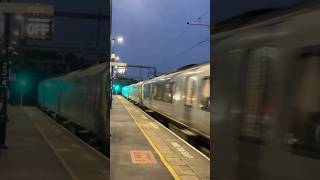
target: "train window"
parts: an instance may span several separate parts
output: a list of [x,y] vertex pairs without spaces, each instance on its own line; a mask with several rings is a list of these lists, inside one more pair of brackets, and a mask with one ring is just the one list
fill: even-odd
[[163,100],[164,92],[164,84],[161,82],[156,83],[154,84],[156,89],[155,95],[154,98],[155,100],[159,100],[161,101]]
[[291,105],[293,112],[289,110],[288,114],[292,114],[294,111],[294,116],[291,118],[295,120],[294,121],[292,130],[286,135],[291,135],[287,142],[287,143],[293,147],[293,151],[298,154],[314,158],[320,159],[320,90],[320,85],[319,81],[320,73],[320,47],[309,47],[304,49],[304,51],[296,62],[295,67],[295,71],[293,75],[294,79],[292,82],[293,85],[291,89],[293,95]]
[[250,50],[248,54],[246,76],[245,88],[244,105],[244,113],[243,118],[241,124],[241,139],[244,140],[259,144],[262,143],[263,131],[263,120],[266,114],[265,110],[267,106],[266,105],[267,85],[268,69],[269,71],[268,65],[270,60],[273,56],[273,49],[268,47],[263,47],[256,49]]
[[209,76],[204,78],[203,77],[202,84],[200,89],[201,95],[200,95],[201,97],[201,102],[200,106],[202,110],[206,111],[210,111],[210,78]]
[[186,99],[185,101],[185,105],[189,106],[193,106],[196,102],[196,81],[193,77],[189,77],[188,79],[187,77],[187,84],[185,94]]
[[157,93],[157,87],[155,83],[153,83],[152,86],[153,91],[152,92],[152,98],[155,99],[156,99]]

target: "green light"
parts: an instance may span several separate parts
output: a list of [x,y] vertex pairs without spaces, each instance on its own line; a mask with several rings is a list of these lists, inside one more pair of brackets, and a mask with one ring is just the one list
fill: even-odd
[[113,87],[114,91],[116,92],[120,92],[121,88],[122,87],[118,84],[114,84]]
[[129,92],[129,88],[130,87],[126,86],[122,88],[122,93],[124,96],[128,96]]
[[20,80],[19,84],[21,85],[19,86],[23,86],[22,87],[26,85],[26,84],[25,80]]

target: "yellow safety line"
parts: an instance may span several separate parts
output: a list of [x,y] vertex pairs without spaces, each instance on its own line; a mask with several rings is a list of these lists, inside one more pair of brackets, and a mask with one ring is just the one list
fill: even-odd
[[161,160],[166,167],[174,178],[176,180],[180,180],[180,178],[177,174],[173,168],[169,163],[164,157],[155,145],[151,139],[145,132],[142,127],[141,127],[137,121],[128,109],[120,99],[119,97],[117,98],[121,101],[120,102],[123,106],[128,112],[133,119],[135,123],[140,130],[143,134],[149,143],[158,155]]
[[61,162],[64,167],[72,178],[74,180],[79,180],[65,161],[60,155],[57,151],[54,146],[48,139],[46,136],[39,127],[36,123],[31,117],[29,114],[29,112],[26,112],[27,115],[36,129],[38,130],[41,135],[45,140],[53,151],[54,153]]

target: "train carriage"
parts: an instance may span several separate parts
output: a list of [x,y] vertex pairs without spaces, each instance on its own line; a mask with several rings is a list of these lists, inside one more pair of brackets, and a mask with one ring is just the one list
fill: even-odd
[[94,144],[101,146],[101,151],[109,157],[109,143],[110,139],[109,122],[109,85],[107,81],[108,72],[108,65],[104,63],[102,64],[93,66],[87,69],[77,71],[64,75],[64,76],[48,79],[41,82],[38,87],[38,103],[41,108],[47,111],[49,111],[63,118],[68,120],[70,128],[77,134],[81,132],[87,132],[95,143]]
[[210,115],[210,64],[205,62],[204,64],[189,66],[178,70],[172,73],[165,74],[158,77],[125,87],[124,88],[123,95],[137,103],[138,103],[171,119],[178,123],[191,129],[198,134],[208,139],[210,138],[210,121],[209,123]]
[[320,175],[318,170],[320,155],[320,115],[319,83],[320,71],[320,23],[316,19],[320,14],[320,7],[317,3],[298,7],[288,10],[257,13],[253,16],[239,16],[216,25],[213,30],[213,43],[212,49],[214,70],[213,88],[215,99],[212,110],[212,124],[215,140],[212,146],[215,156],[212,166],[215,167],[214,176],[218,179],[250,180],[275,179],[287,180],[318,179]]

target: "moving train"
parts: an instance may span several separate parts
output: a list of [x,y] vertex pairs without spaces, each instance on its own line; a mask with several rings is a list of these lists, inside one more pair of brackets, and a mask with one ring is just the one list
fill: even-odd
[[82,133],[86,133],[86,134],[94,144],[100,146],[102,152],[108,156],[109,156],[109,144],[110,140],[109,121],[110,114],[109,113],[109,95],[110,91],[107,79],[109,74],[109,66],[104,62],[103,64],[93,66],[87,69],[75,71],[60,77],[43,80],[38,87],[38,103],[41,108],[55,115],[55,117],[59,117],[65,119],[68,124],[68,128],[77,134]]
[[214,25],[212,31],[212,41],[211,54],[213,54],[212,65],[214,69],[212,76],[214,85],[212,90],[215,98],[212,109],[211,131],[214,139],[211,147],[214,153],[214,160],[211,165],[215,169],[212,173],[215,179],[250,180],[316,180],[320,178],[320,43],[320,4],[316,2],[311,2],[287,9],[261,10],[249,12]]
[[174,72],[159,76],[155,78],[137,83],[132,85],[123,87],[122,90],[122,94],[126,97],[136,102],[177,122],[190,129],[198,135],[201,135],[209,140],[210,136],[210,63],[203,63],[203,64],[184,66],[186,67],[181,68]]

